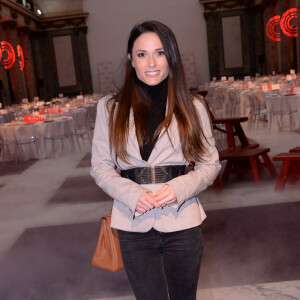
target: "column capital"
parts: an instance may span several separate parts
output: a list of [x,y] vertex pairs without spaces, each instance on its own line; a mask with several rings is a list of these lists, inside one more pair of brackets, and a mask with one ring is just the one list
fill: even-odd
[[206,21],[210,18],[216,18],[217,16],[217,12],[215,11],[205,11],[203,14]]
[[26,26],[21,26],[23,27],[18,27],[17,30],[17,34],[20,35],[25,35],[29,36],[31,32],[30,28]]
[[29,26],[31,25],[31,20],[28,16],[24,16],[24,20],[26,25]]
[[77,34],[82,33],[86,35],[87,33],[88,27],[86,26],[82,26],[80,27],[74,28],[74,32]]
[[18,19],[18,14],[16,10],[12,9],[10,9],[10,14],[13,19],[14,20]]
[[80,14],[62,17],[57,17],[45,18],[38,23],[38,26],[40,30],[49,30],[66,29],[82,27],[85,27],[85,19],[87,18],[88,14],[84,13],[85,14]]
[[254,0],[199,0],[202,5],[204,5],[205,11],[206,12],[219,11],[230,10],[235,9],[248,8],[252,6],[258,5],[256,1]]
[[1,22],[1,26],[4,31],[9,30],[16,30],[17,28],[17,23],[16,21],[8,20],[9,21],[5,21]]

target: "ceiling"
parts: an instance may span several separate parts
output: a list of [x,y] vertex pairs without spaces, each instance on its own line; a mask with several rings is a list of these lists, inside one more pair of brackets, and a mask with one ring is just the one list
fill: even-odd
[[42,16],[45,17],[49,17],[62,15],[66,15],[76,13],[82,13],[83,11],[83,0],[33,0],[35,11],[39,8],[42,12]]

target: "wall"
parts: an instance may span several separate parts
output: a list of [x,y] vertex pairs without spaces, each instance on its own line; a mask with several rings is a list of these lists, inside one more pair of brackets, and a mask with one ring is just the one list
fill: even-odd
[[126,45],[128,36],[131,29],[135,24],[147,20],[154,19],[164,23],[170,27],[176,35],[181,53],[194,53],[196,68],[196,79],[198,84],[203,84],[209,80],[209,71],[207,47],[206,26],[205,20],[203,14],[203,7],[198,0],[125,0],[83,0],[83,11],[89,13],[87,20],[88,31],[87,35],[94,91],[99,92],[99,82],[97,66],[102,61],[112,61],[115,75],[114,79],[119,86],[122,76],[121,60],[126,54]]

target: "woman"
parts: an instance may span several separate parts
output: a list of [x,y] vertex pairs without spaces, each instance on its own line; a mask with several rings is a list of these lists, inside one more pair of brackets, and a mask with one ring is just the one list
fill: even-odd
[[[195,300],[202,252],[202,242],[200,225],[206,216],[197,197],[198,194],[212,184],[220,169],[218,153],[214,145],[210,121],[206,110],[200,99],[193,99],[187,87],[182,64],[175,36],[169,28],[163,24],[155,21],[149,21],[135,26],[132,30],[128,41],[126,73],[123,86],[116,95],[105,97],[99,101],[92,150],[92,164],[91,173],[98,185],[114,199],[111,225],[118,230],[124,265],[136,298],[141,300],[190,299]],[[195,161],[195,169],[185,175],[185,167]],[[116,166],[121,170],[121,175],[116,170]]]

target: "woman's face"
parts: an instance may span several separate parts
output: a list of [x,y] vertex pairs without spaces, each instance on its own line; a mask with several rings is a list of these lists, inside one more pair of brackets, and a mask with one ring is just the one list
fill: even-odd
[[163,46],[157,34],[152,32],[147,32],[139,36],[135,41],[133,45],[132,51],[132,55],[131,59],[132,65],[135,69],[137,76],[140,80],[148,85],[157,85],[167,77],[169,72],[168,67],[168,63],[165,54]]

